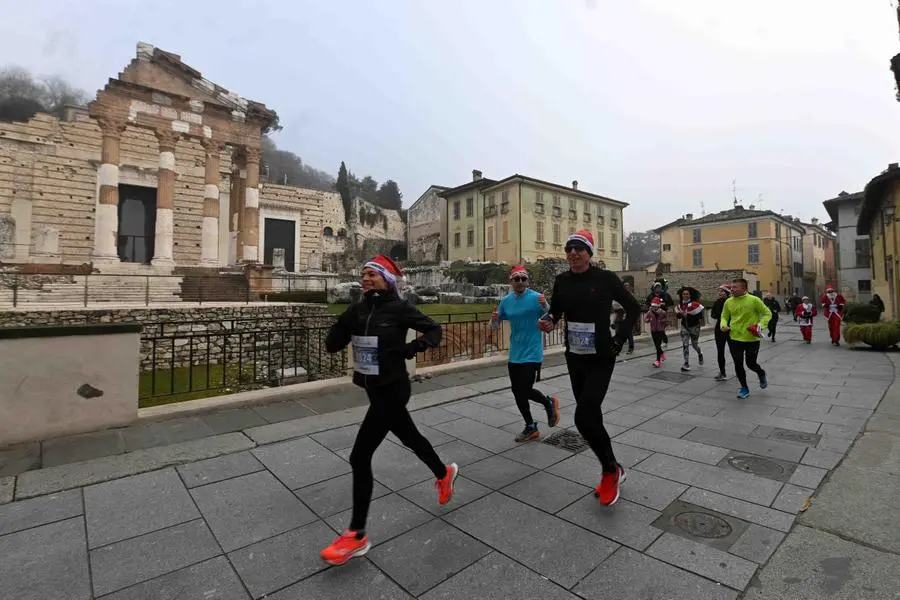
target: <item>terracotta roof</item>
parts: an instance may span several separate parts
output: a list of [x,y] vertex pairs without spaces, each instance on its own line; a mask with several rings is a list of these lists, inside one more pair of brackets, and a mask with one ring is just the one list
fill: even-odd
[[496,187],[510,182],[514,180],[519,179],[523,181],[541,185],[562,191],[571,194],[585,196],[598,199],[619,205],[623,208],[627,207],[628,203],[578,189],[546,181],[531,177],[518,174],[514,174],[496,182],[490,187]]
[[769,210],[746,209],[739,205],[731,209],[710,214],[697,218],[688,219],[683,217],[653,230],[657,233],[674,226],[688,226],[703,225],[755,218],[773,218],[793,226],[803,228],[800,224],[793,221],[790,217],[779,214]]
[[889,166],[887,170],[875,177],[865,186],[864,192],[864,200],[859,213],[857,225],[857,235],[869,235],[873,218],[881,206],[885,194],[889,189],[890,185],[900,178],[900,168],[896,163]]

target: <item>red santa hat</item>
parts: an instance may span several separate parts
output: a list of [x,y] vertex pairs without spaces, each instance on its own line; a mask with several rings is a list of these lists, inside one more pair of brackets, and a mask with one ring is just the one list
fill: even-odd
[[594,239],[591,233],[587,230],[579,230],[569,236],[566,243],[566,247],[580,247],[586,249],[592,257],[594,253]]
[[826,293],[834,293],[835,290],[834,289],[832,286],[828,286],[826,289]]
[[805,303],[810,300],[808,296],[804,296],[800,299]]
[[528,277],[529,275],[526,269],[523,265],[516,265],[511,268],[509,275],[510,280],[517,275],[521,276],[522,275]]
[[398,279],[403,278],[403,270],[390,258],[382,254],[365,263],[364,268],[369,268],[375,270],[383,277],[390,287],[396,287]]
[[718,289],[723,291],[730,295],[731,293],[731,285],[727,283],[720,285]]
[[651,307],[654,308],[661,308],[663,304],[663,300],[658,297],[654,297],[652,301],[651,302]]

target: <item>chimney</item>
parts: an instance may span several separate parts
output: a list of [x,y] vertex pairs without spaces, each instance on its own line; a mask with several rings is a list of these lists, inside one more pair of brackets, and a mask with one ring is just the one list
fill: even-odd
[[482,179],[482,171],[478,170],[474,170],[473,169],[472,174],[473,181],[478,181]]
[[693,214],[691,213],[687,213],[684,217],[686,221],[691,221],[693,217]]
[[819,221],[818,218],[813,217],[811,220],[811,224],[814,225],[818,225]]
[[755,205],[751,205],[753,204],[749,205],[749,210],[755,210]]
[[572,186],[573,190],[577,190],[578,188],[578,182],[577,180],[573,180],[572,182]]

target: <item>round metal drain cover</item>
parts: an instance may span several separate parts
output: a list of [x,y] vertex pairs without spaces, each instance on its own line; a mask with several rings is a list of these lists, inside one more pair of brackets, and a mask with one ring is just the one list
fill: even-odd
[[765,458],[755,456],[743,455],[737,455],[728,459],[729,465],[737,470],[746,472],[765,477],[776,477],[784,474],[785,470],[783,466],[776,462]]
[[815,441],[815,434],[796,431],[776,431],[772,437],[789,441],[791,441],[807,443]]
[[672,519],[672,523],[683,531],[693,536],[711,539],[714,538],[724,538],[731,534],[733,530],[732,526],[724,519],[714,515],[702,512],[689,511],[676,514]]

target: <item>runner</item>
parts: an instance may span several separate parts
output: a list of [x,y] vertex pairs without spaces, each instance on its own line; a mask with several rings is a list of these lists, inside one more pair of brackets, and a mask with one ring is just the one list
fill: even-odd
[[[666,310],[674,306],[674,302],[667,290],[667,283],[665,279],[657,279],[651,286],[651,291],[647,298],[647,307],[651,306],[653,298],[660,298],[663,306]],[[668,337],[665,331],[663,331],[662,338],[662,346],[663,350],[667,350]]]
[[823,313],[826,317],[832,344],[836,346],[840,346],[841,325],[844,315],[845,301],[842,295],[836,293],[832,287],[828,286],[826,293],[822,296],[820,303],[823,308]]
[[656,358],[652,365],[657,368],[661,368],[661,363],[665,361],[665,353],[662,347],[663,335],[664,335],[667,322],[666,310],[660,298],[654,298],[649,309],[643,319],[649,324],[651,332],[651,336],[656,352]]
[[731,350],[735,371],[741,386],[737,398],[744,399],[750,395],[744,364],[746,356],[746,366],[758,375],[760,388],[765,389],[768,385],[766,374],[757,361],[760,345],[761,332],[771,317],[770,311],[758,297],[747,293],[747,279],[740,278],[733,280],[731,288],[732,297],[728,298],[724,303],[720,320],[721,331],[729,334]]
[[817,314],[817,309],[811,302],[808,296],[804,296],[801,302],[797,307],[795,313],[795,319],[799,325],[803,341],[807,344],[811,344],[813,329],[813,319]]
[[539,319],[546,314],[549,308],[543,295],[529,288],[529,276],[524,266],[516,266],[511,269],[510,280],[513,290],[502,299],[496,312],[492,313],[492,321],[497,324],[503,320],[509,320],[511,329],[508,368],[512,391],[518,408],[525,422],[525,429],[514,438],[517,443],[536,439],[540,436],[537,422],[532,418],[529,401],[539,404],[545,409],[549,428],[559,424],[559,399],[548,396],[534,388],[534,383],[540,380],[540,371],[543,360],[543,343],[542,334],[538,324]]
[[[392,432],[426,464],[435,475],[439,504],[446,504],[452,498],[455,480],[459,471],[456,464],[444,465],[429,442],[417,429],[406,407],[410,399],[411,389],[405,361],[428,348],[438,346],[441,338],[441,327],[396,294],[396,282],[402,275],[400,268],[388,257],[380,255],[365,264],[360,278],[365,300],[349,307],[331,328],[326,340],[326,349],[332,353],[339,352],[352,342],[354,361],[353,383],[366,389],[370,404],[359,430],[349,459],[353,474],[353,507],[350,525],[334,542],[320,553],[323,560],[334,565],[341,565],[354,557],[366,554],[371,547],[365,529],[373,488],[372,457],[388,433]],[[406,336],[409,328],[424,334],[407,344]]]
[[711,310],[711,317],[715,322],[714,334],[717,351],[717,360],[719,369],[719,373],[715,378],[716,381],[725,381],[727,377],[725,370],[726,359],[725,358],[725,352],[726,346],[729,346],[729,339],[728,334],[722,331],[720,327],[720,320],[725,301],[730,297],[731,292],[731,288],[729,284],[722,284],[718,290],[718,297]]
[[776,331],[781,307],[779,303],[770,292],[766,292],[763,302],[769,309],[772,315],[767,328],[767,337],[771,339],[771,342],[775,342]]
[[697,353],[699,365],[703,366],[704,358],[699,345],[699,339],[702,314],[704,309],[703,305],[699,302],[700,292],[694,288],[682,287],[678,292],[680,301],[675,310],[675,315],[680,321],[680,335],[682,340],[684,361],[681,368],[681,372],[690,372],[689,358],[691,345]]
[[[539,323],[544,332],[552,331],[564,316],[566,320],[566,361],[576,402],[575,421],[577,429],[600,460],[603,472],[601,481],[594,491],[602,505],[613,505],[619,497],[619,485],[625,478],[624,468],[616,461],[608,432],[603,425],[602,406],[613,372],[617,356],[625,343],[624,332],[631,328],[640,311],[638,303],[626,290],[618,276],[613,272],[592,266],[590,262],[594,252],[594,242],[591,233],[581,229],[568,238],[565,248],[570,270],[559,275],[555,279],[549,315]],[[625,309],[626,321],[618,333],[612,337],[609,325],[612,300],[619,302]]]

